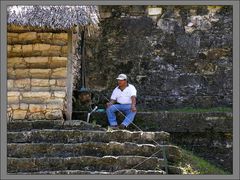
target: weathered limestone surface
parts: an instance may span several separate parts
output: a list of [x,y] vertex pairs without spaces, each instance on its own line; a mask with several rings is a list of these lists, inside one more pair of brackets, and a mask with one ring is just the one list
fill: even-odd
[[[88,123],[84,121],[61,121],[57,120],[53,121],[43,120],[24,120],[22,121],[12,121],[8,123],[8,143],[7,147],[8,151],[8,162],[7,169],[10,174],[73,174],[133,174],[166,174],[166,167],[169,174],[182,174],[182,170],[177,166],[182,158],[182,150],[176,146],[169,144],[169,133],[165,132],[148,132],[121,130],[113,131],[108,131],[98,125]],[[164,152],[169,163],[165,164]]]
[[51,76],[51,78],[62,78],[66,77],[67,73],[66,75],[67,71],[67,69],[65,68],[55,68],[57,69],[53,69]]
[[[54,144],[50,145],[46,144],[39,144],[35,143],[31,144],[20,144],[14,143],[8,145],[9,157],[22,157],[26,158],[42,156],[48,157],[52,157],[56,156],[60,154],[61,157],[66,157],[70,156],[74,157],[81,156],[93,156],[97,155],[99,157],[110,155],[123,155],[127,156],[129,155],[150,156],[155,153],[156,157],[163,158],[163,149],[162,151],[163,146],[157,146],[150,144],[145,144],[127,143],[109,142],[111,143],[91,142],[84,142],[86,143],[70,144]],[[174,162],[181,160],[181,153],[177,146],[168,145],[170,146],[165,146],[167,149],[167,157],[169,161]],[[42,150],[39,152],[35,151],[38,149]]]
[[130,77],[129,82],[135,85],[138,92],[138,107],[145,111],[152,110],[166,109],[181,107],[200,107],[207,108],[217,106],[232,106],[232,64],[233,60],[232,53],[232,32],[233,28],[232,17],[232,6],[226,6],[217,7],[205,6],[157,6],[162,10],[156,9],[147,10],[146,6],[101,6],[100,9],[101,20],[100,29],[97,37],[87,37],[86,44],[86,67],[88,70],[87,83],[91,89],[100,90],[106,95],[110,97],[112,90],[116,85],[115,77],[120,73],[125,73]]
[[45,30],[34,29],[29,27],[27,30],[22,27],[14,26],[8,26],[8,65],[7,63],[8,71],[8,79],[7,83],[8,87],[8,103],[9,107],[8,110],[9,120],[26,119],[32,120],[49,119],[63,119],[66,95],[67,57],[67,50],[68,36],[66,32],[60,32]]
[[25,119],[27,112],[26,110],[14,110],[13,113],[13,119]]
[[8,44],[21,44],[23,45],[29,43],[41,43],[53,45],[67,45],[68,38],[67,33],[45,32],[38,32],[34,31],[24,32],[18,32],[18,33],[9,31],[11,32],[8,33]]

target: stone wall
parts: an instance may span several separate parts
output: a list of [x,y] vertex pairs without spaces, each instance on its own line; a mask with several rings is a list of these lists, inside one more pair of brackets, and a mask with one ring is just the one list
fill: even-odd
[[63,119],[65,109],[66,95],[67,58],[68,40],[68,36],[66,32],[61,32],[45,30],[46,31],[27,27],[9,26],[7,36],[7,53],[8,57],[7,62],[7,77],[8,99],[8,114],[9,120],[26,119]]
[[232,6],[157,6],[153,8],[146,6],[100,6],[101,23],[99,32],[97,37],[88,37],[86,43],[86,52],[87,84],[90,89],[103,93],[109,97],[113,89],[116,85],[115,77],[120,73],[126,73],[130,78],[130,83],[134,84],[138,91],[138,106],[139,110],[151,110],[166,109],[182,107],[200,107],[207,108],[217,106],[232,106]]

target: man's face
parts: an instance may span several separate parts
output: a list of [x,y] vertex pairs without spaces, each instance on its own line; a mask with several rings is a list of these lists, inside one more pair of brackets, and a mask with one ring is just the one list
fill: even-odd
[[126,85],[127,81],[125,80],[118,80],[118,86],[120,86],[121,87]]

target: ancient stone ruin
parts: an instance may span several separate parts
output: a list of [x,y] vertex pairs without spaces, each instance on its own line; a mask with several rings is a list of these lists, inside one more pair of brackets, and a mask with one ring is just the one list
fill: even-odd
[[65,102],[66,104],[66,91],[67,65],[68,35],[66,32],[40,31],[33,29],[30,32],[27,28],[11,27],[8,30],[8,98],[8,112],[9,120],[16,119],[30,119],[34,120],[49,119],[63,119],[63,114],[66,110]]
[[114,175],[127,174],[150,174],[155,175],[174,174],[181,174],[182,170],[178,166],[179,161],[181,161],[181,150],[176,146],[169,144],[170,137],[168,132],[146,132],[121,130],[117,131],[108,131],[100,126],[87,123],[83,121],[61,121],[57,120],[51,121],[41,120],[35,121],[16,121],[8,123],[8,173],[11,174],[97,174],[110,174]]
[[[8,23],[7,40],[7,79],[8,95],[7,154],[8,158],[7,169],[9,174],[85,174],[94,175],[149,174],[153,175],[182,174],[183,172],[180,166],[182,155],[180,147],[186,147],[199,153],[205,158],[232,172],[232,112],[170,112],[171,109],[187,107],[196,108],[212,108],[217,107],[232,108],[232,6],[98,6],[99,20],[97,28],[92,27],[95,23],[90,24],[86,32],[92,35],[82,38],[80,34],[87,24],[74,24],[75,20],[61,22],[65,25],[61,28],[55,23],[46,24],[54,27],[39,27],[32,24],[20,24]],[[134,122],[142,131],[131,125],[128,130],[108,130],[105,111],[93,113],[89,123],[85,122],[87,118],[87,113],[95,106],[104,109],[106,101],[102,95],[109,97],[116,84],[115,77],[120,73],[126,73],[138,91],[138,112]],[[89,92],[81,95],[82,81],[85,72],[84,80]],[[83,52],[85,56],[80,55],[80,44],[84,40],[85,44]],[[80,65],[84,58],[84,71],[81,75],[83,69]]]
[[174,108],[190,107],[197,108],[208,108],[221,106],[228,107],[232,107],[232,86],[233,82],[232,71],[232,64],[233,60],[232,51],[232,6],[127,6],[100,6],[101,21],[98,35],[86,37],[86,80],[88,87],[94,91],[101,92],[109,97],[112,90],[116,85],[115,77],[120,73],[126,73],[129,77],[129,82],[135,85],[138,91],[138,109],[142,111],[151,111],[168,110]]

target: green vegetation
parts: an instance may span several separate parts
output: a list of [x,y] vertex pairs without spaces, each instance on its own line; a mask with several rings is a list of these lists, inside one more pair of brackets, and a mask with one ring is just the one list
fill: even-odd
[[172,112],[232,112],[232,108],[228,107],[221,107],[205,108],[196,108],[190,107],[186,107],[184,108],[170,109],[167,111]]
[[202,158],[195,155],[191,152],[187,150],[183,149],[181,149],[183,153],[182,159],[179,165],[183,170],[183,174],[205,175],[209,174],[210,175],[217,175],[215,174],[222,175],[229,175],[230,173],[219,168],[212,164]]

